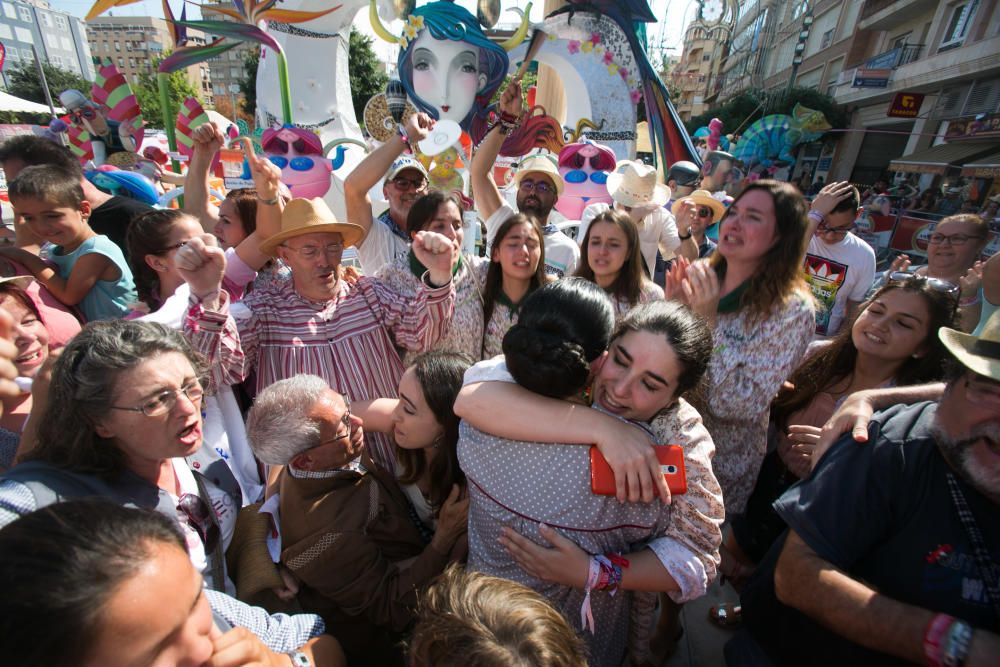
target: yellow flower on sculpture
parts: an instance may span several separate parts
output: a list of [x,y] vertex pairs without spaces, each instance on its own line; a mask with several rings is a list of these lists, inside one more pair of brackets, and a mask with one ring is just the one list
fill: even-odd
[[609,74],[614,75],[618,73],[619,67],[620,66],[615,63],[611,63],[607,65],[607,67]]
[[592,52],[594,48],[594,43],[590,41],[586,41],[582,43],[581,48],[583,52],[588,53]]
[[596,55],[602,55],[604,52],[604,48],[602,45],[598,44],[593,50]]
[[425,25],[423,16],[418,16],[412,15],[408,17],[408,22],[412,25],[418,30],[424,29]]
[[402,37],[412,40],[416,38],[418,34],[418,29],[412,22],[408,22],[404,25]]

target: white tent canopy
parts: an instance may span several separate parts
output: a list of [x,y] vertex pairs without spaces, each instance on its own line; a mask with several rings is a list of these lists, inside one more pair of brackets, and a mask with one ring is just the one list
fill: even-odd
[[[49,107],[46,105],[36,103],[14,96],[0,90],[0,111],[26,112],[41,113],[51,113]],[[57,114],[65,111],[60,107],[56,107]]]

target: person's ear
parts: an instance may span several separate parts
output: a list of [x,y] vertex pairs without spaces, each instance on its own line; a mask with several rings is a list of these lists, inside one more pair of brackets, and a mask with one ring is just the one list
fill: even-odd
[[488,82],[488,76],[484,73],[480,73],[478,78],[479,84],[477,92],[482,93]]
[[609,355],[609,353],[606,349],[598,358],[591,362],[590,367],[590,380],[592,381],[600,372]]
[[114,432],[105,424],[103,420],[99,420],[94,423],[93,427],[95,432],[98,436],[102,438],[109,439],[114,437]]
[[145,263],[155,272],[162,273],[168,270],[168,268],[163,258],[160,255],[148,254],[143,257]]
[[92,210],[91,203],[85,199],[81,201],[78,209],[82,216],[84,220],[88,219],[90,217]]
[[309,456],[308,451],[302,452],[293,457],[290,463],[296,470],[308,471],[312,469],[313,459]]

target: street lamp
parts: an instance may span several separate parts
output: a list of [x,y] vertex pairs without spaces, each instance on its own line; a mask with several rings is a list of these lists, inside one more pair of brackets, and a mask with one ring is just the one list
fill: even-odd
[[804,58],[804,52],[814,18],[811,13],[811,8],[809,12],[803,17],[802,28],[799,33],[798,40],[795,46],[791,72],[786,92],[790,92],[794,84],[798,70]]

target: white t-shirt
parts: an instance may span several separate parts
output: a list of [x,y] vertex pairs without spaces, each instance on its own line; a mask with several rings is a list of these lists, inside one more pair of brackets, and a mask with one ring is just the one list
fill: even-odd
[[816,316],[816,336],[831,336],[837,333],[846,315],[847,301],[862,302],[874,279],[875,274],[876,258],[872,247],[852,233],[848,233],[844,240],[830,245],[817,236],[811,236],[805,261],[806,278],[817,301]]
[[[575,274],[580,258],[580,251],[578,245],[566,235],[559,230],[546,233],[544,239],[546,273],[561,277]],[[503,223],[517,212],[508,204],[503,204],[486,220],[488,248],[491,248],[497,231]]]
[[[681,241],[679,237],[674,216],[663,207],[659,207],[642,219],[639,229],[640,249],[650,276],[655,273],[656,265],[656,253],[659,249],[664,260],[674,259],[676,250],[680,245]],[[577,243],[582,243],[591,222],[597,215],[611,209],[611,205],[604,203],[597,203],[586,206],[581,215],[581,223],[577,235]]]
[[384,223],[380,221],[378,217],[373,216],[372,223],[367,235],[356,247],[363,274],[372,276],[384,266],[391,264],[397,258],[406,257],[410,248],[410,244],[398,236]]

